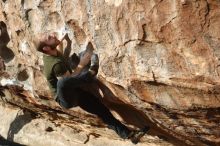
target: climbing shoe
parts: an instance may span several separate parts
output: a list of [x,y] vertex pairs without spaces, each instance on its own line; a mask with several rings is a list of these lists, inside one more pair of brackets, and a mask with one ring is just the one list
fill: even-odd
[[129,139],[130,139],[132,143],[137,144],[144,135],[149,131],[150,127],[146,126],[142,129],[137,131],[132,131],[129,137]]

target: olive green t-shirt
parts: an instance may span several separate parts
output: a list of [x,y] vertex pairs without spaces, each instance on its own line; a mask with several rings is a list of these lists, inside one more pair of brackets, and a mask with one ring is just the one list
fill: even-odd
[[56,78],[59,76],[61,76],[68,71],[70,71],[69,67],[65,60],[62,56],[62,55],[55,56],[51,56],[43,54],[44,70],[44,74],[46,78],[50,89],[55,99],[55,95],[57,90],[57,83],[58,79]]

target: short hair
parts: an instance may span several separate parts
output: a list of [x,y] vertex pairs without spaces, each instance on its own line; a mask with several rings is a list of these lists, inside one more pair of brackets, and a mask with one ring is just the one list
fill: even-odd
[[41,41],[40,41],[37,47],[37,51],[44,53],[44,50],[43,49],[46,45],[46,43]]
[[44,41],[37,38],[36,37],[33,41],[34,47],[35,47],[37,51],[44,53],[43,48],[43,47],[47,46],[46,45]]
[[34,41],[33,40],[36,50],[43,53],[44,53],[43,47],[44,48],[46,46],[47,46],[45,42],[44,42],[46,37],[48,34],[48,32],[43,32],[45,33],[40,33],[36,35]]

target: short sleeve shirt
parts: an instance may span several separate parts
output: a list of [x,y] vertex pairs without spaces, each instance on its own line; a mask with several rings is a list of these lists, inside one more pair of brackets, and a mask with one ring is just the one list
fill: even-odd
[[57,89],[57,81],[58,81],[57,77],[64,75],[67,71],[71,71],[69,69],[69,67],[65,60],[62,56],[63,55],[53,56],[49,56],[44,54],[43,56],[44,68],[44,74],[46,78],[50,89],[53,95],[55,96]]
[[61,62],[58,63],[53,66],[53,70],[52,70],[54,73],[56,77],[63,76],[68,70],[68,69],[65,63]]

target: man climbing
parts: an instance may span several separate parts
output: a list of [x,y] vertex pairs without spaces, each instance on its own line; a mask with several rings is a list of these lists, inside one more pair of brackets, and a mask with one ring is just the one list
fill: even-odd
[[[81,90],[81,86],[93,82],[96,75],[98,71],[98,56],[93,53],[93,46],[91,42],[88,43],[85,51],[81,53],[78,62],[71,66],[74,68],[72,69],[69,64],[59,52],[57,48],[61,41],[57,39],[57,37],[53,35],[49,34],[43,34],[40,39],[36,44],[37,50],[43,53],[44,73],[47,79],[50,88],[55,98],[55,101],[59,103],[60,106],[67,109],[78,106],[84,110],[88,112],[96,115],[102,119],[104,123],[108,125],[108,128],[113,129],[121,138],[125,139],[130,138],[133,143],[137,143],[139,141],[140,137],[144,135],[149,129],[148,127],[140,131],[133,131],[129,129],[113,116],[107,107],[96,97],[92,94],[82,89]],[[64,38],[68,41],[70,40],[67,34]],[[78,57],[74,56],[73,55],[73,59]],[[87,65],[88,69],[85,69]]]

